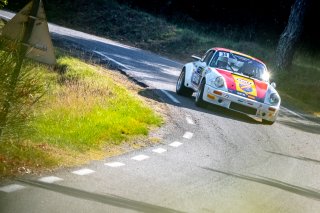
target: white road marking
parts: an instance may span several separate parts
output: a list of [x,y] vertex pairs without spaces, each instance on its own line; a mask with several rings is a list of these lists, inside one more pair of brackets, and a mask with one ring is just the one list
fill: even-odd
[[1,17],[8,21],[9,20],[13,18],[8,16],[2,15],[1,16]]
[[185,132],[185,135],[184,133],[183,138],[190,139],[193,137],[193,133],[189,132]]
[[141,161],[149,158],[149,156],[145,155],[138,155],[136,156],[131,158],[132,160]]
[[308,120],[306,118],[299,114],[293,111],[288,109],[289,108],[282,107],[281,108],[290,113],[304,120]]
[[183,143],[176,141],[168,145],[174,147],[178,147],[182,145]]
[[162,153],[166,152],[167,150],[162,148],[159,148],[152,150],[153,152],[161,154]]
[[191,117],[190,116],[186,116],[186,120],[188,124],[194,125],[195,124]]
[[39,181],[47,183],[53,183],[58,181],[62,181],[63,179],[58,177],[52,176],[46,176],[48,177],[43,177],[38,179]]
[[26,188],[26,187],[21,185],[15,184],[11,184],[0,188],[0,191],[7,192],[5,193],[10,193],[16,191]]
[[110,167],[120,167],[126,165],[124,163],[118,162],[112,162],[108,163],[103,164]]
[[180,104],[180,101],[179,101],[173,96],[168,92],[162,89],[161,90],[169,99],[178,104]]
[[96,172],[90,169],[85,168],[83,169],[78,170],[71,172],[74,174],[84,176],[82,175],[86,175]]
[[99,55],[100,55],[104,57],[110,61],[111,61],[115,63],[120,66],[124,67],[125,69],[130,70],[130,68],[123,64],[113,59],[98,51],[92,51],[98,54]]

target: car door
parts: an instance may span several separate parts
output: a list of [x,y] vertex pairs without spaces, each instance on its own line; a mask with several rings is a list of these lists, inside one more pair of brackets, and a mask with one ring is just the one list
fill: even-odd
[[203,56],[202,60],[199,61],[194,63],[195,68],[193,73],[192,76],[191,81],[194,88],[197,89],[199,85],[204,74],[204,71],[208,65],[215,51],[214,50],[210,50]]

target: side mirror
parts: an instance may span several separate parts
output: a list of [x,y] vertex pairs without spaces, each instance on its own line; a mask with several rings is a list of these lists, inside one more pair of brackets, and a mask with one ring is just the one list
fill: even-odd
[[274,88],[276,88],[276,83],[274,82],[273,81],[270,85]]
[[201,60],[201,57],[200,57],[193,55],[191,57],[196,60],[199,61]]

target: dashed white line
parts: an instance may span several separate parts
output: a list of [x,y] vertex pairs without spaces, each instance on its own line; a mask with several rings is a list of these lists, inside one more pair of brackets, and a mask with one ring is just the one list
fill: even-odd
[[195,124],[191,117],[187,116],[186,115],[186,120],[188,124],[194,125]]
[[15,184],[11,184],[0,188],[0,191],[7,192],[5,193],[10,193],[16,191],[26,188],[26,187],[21,185]]
[[179,101],[173,96],[168,92],[162,89],[160,90],[170,99],[174,102],[178,104],[180,104],[180,101]]
[[139,155],[135,156],[131,158],[132,160],[141,161],[149,158],[149,156],[145,155]]
[[118,162],[112,162],[108,163],[105,163],[106,166],[112,167],[116,168],[114,167],[120,167],[126,165],[124,163]]
[[193,133],[191,132],[185,132],[185,135],[184,133],[183,138],[190,139],[193,137]]
[[152,150],[153,152],[161,154],[162,153],[166,152],[167,150],[163,148],[159,148]]
[[178,147],[182,145],[183,143],[176,141],[168,145],[174,147]]
[[74,174],[84,176],[82,175],[87,175],[95,172],[96,171],[89,169],[86,168],[78,170],[71,172]]
[[48,177],[43,177],[38,179],[39,181],[47,183],[53,183],[58,181],[62,181],[64,179],[54,176],[46,176]]

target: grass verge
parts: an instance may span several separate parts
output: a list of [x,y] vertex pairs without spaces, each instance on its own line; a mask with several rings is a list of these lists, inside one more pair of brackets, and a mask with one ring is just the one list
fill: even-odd
[[129,90],[113,80],[108,71],[96,66],[87,64],[77,59],[61,55],[58,60],[58,71],[53,71],[44,66],[35,64],[34,72],[41,72],[43,80],[48,86],[47,93],[41,104],[34,112],[34,119],[28,125],[28,133],[19,138],[4,142],[0,144],[0,173],[2,177],[23,173],[30,173],[41,170],[54,168],[60,166],[72,166],[94,159],[100,159],[105,156],[117,154],[122,150],[116,147],[124,142],[130,143],[141,137],[145,139],[151,128],[159,126],[163,123],[163,119],[147,105],[145,101],[138,97],[133,90]]
[[292,67],[290,71],[285,73],[279,73],[277,77],[278,79],[278,89],[282,97],[287,105],[291,106],[297,110],[302,110],[320,118],[320,60],[320,54],[316,56],[310,56],[304,52],[299,52],[296,56]]

